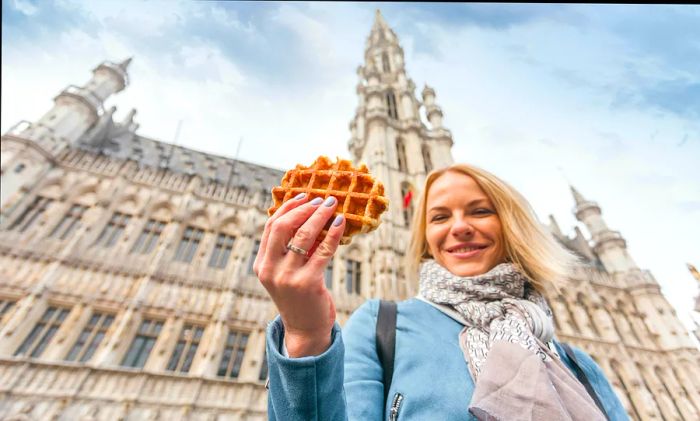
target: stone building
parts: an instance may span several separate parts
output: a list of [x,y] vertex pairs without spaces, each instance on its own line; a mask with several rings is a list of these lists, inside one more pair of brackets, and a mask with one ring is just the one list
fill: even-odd
[[[139,135],[133,109],[123,121],[114,121],[114,107],[105,110],[104,101],[127,87],[129,60],[119,63],[105,62],[94,68],[92,77],[84,86],[69,86],[56,96],[54,107],[36,122],[20,122],[2,136],[0,251],[0,420],[266,420],[264,329],[277,312],[251,270],[270,201],[270,189],[280,181],[283,171],[180,147]],[[572,239],[563,234],[551,216],[547,225],[554,236],[585,261],[560,290],[548,296],[556,315],[558,337],[588,351],[602,367],[634,420],[695,420],[700,418],[700,355],[651,274],[638,266],[627,252],[624,237],[606,226],[599,207],[572,188],[576,218],[586,226],[590,240],[577,228]],[[341,249],[326,270],[326,283],[334,294],[341,324],[367,297],[406,298],[417,293],[401,266],[413,204],[401,205],[408,191],[417,193],[428,171],[452,163],[452,135],[444,126],[434,90],[426,86],[418,100],[413,82],[406,74],[403,51],[396,36],[378,12],[365,48],[364,62],[357,70],[358,107],[350,125],[349,153],[356,162],[365,162],[386,187],[391,206],[378,229]]]

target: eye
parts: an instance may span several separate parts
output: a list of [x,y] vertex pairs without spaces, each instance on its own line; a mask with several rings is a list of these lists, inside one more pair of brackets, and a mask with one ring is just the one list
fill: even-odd
[[444,220],[446,217],[446,215],[442,214],[436,214],[438,215],[433,215],[430,220],[430,222],[436,222],[442,220]]
[[477,215],[488,215],[496,213],[492,210],[487,208],[476,208],[473,213]]

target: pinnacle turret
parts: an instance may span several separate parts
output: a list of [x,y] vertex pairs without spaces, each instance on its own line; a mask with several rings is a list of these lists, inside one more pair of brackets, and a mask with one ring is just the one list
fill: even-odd
[[570,189],[575,201],[576,205],[579,206],[585,203],[587,203],[587,200],[583,197],[581,193],[577,191],[577,189],[571,185],[570,184]]
[[124,60],[120,63],[118,65],[122,70],[126,71],[128,67],[132,60],[132,57],[128,57],[128,58]]
[[611,273],[618,272],[625,272],[634,269],[638,270],[637,266],[629,255],[626,249],[626,241],[618,231],[611,230],[607,225],[602,216],[602,212],[600,206],[596,203],[585,198],[577,189],[570,185],[570,188],[576,204],[574,211],[577,220],[583,222],[591,235],[594,244],[593,249],[600,258],[605,268]]

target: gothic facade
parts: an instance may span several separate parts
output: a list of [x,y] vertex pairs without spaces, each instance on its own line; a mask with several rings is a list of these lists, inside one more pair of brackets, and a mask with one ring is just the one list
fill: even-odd
[[[137,134],[134,110],[122,121],[114,121],[114,108],[104,109],[105,100],[128,86],[128,60],[120,63],[103,62],[84,86],[69,86],[56,97],[54,107],[36,122],[20,122],[2,136],[0,250],[0,420],[261,420],[266,419],[264,329],[277,312],[251,270],[270,202],[270,188],[278,184],[283,171],[180,147]],[[576,216],[587,228],[590,240],[577,228],[572,239],[563,234],[551,216],[547,225],[552,234],[584,261],[560,291],[550,291],[549,300],[555,312],[558,337],[584,349],[601,365],[633,420],[695,420],[700,418],[700,355],[651,274],[638,266],[627,252],[624,237],[606,226],[600,207],[572,188]],[[408,226],[413,210],[407,192],[417,193],[429,170],[451,164],[452,134],[444,126],[434,90],[426,85],[419,101],[413,81],[406,74],[403,51],[395,34],[377,11],[358,74],[356,113],[350,124],[349,153],[356,162],[366,162],[373,174],[385,184],[391,205],[378,229],[341,248],[326,270],[326,283],[335,296],[340,324],[368,297],[404,299],[417,293],[401,264],[408,237]]]

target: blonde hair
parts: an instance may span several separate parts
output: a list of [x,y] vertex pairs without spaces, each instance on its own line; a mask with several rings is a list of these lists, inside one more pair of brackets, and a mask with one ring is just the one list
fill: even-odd
[[481,188],[491,201],[501,222],[506,259],[517,267],[528,277],[535,288],[542,292],[548,285],[557,288],[558,282],[569,276],[578,259],[575,255],[563,248],[538,220],[531,206],[523,196],[511,186],[494,175],[480,168],[465,164],[455,164],[446,168],[435,170],[428,174],[413,219],[411,236],[406,257],[409,274],[417,277],[420,265],[425,260],[431,258],[426,237],[426,214],[427,198],[430,187],[439,177],[448,172],[460,173],[471,177]]

